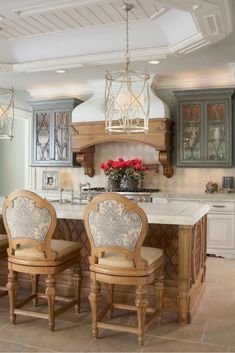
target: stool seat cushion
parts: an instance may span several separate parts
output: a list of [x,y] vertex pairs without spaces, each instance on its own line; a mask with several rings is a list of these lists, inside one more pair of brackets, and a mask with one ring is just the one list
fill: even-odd
[[[67,255],[77,250],[79,254],[79,244],[76,242],[61,240],[52,239],[51,242],[51,248],[52,252],[56,252],[58,254],[56,259],[58,260],[62,257]],[[31,244],[24,243],[26,244],[21,244],[20,247],[15,250],[15,256],[18,257],[30,258],[39,259],[45,259],[46,257],[44,253],[37,250],[36,251],[35,247]]]
[[7,248],[8,246],[8,238],[6,234],[0,234],[0,249],[3,248]]
[[[103,257],[98,260],[99,265],[103,265],[107,266],[123,268],[134,268],[134,264],[132,260],[128,260],[125,256],[124,254],[116,253],[106,253]],[[163,251],[161,249],[149,247],[141,247],[141,259],[146,261],[148,266],[150,266],[156,261],[163,255]]]

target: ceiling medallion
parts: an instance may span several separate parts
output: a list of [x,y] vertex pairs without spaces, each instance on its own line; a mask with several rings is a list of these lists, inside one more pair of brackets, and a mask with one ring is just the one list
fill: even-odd
[[113,132],[124,133],[142,132],[147,133],[149,128],[148,125],[150,104],[149,89],[148,81],[150,77],[147,72],[141,72],[132,70],[130,67],[129,38],[129,12],[133,9],[134,5],[124,3],[122,6],[123,10],[126,11],[126,43],[125,60],[123,68],[120,71],[108,72],[105,77],[106,81],[105,94],[105,131],[110,134]]

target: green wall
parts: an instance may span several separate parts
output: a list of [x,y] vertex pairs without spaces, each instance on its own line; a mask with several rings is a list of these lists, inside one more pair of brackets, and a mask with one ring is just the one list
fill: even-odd
[[27,121],[23,119],[19,119],[15,118],[14,127],[14,137],[12,141],[8,140],[0,140],[0,196],[4,196],[17,189],[25,187],[25,166],[26,162],[25,149],[25,142],[26,136],[25,129]]

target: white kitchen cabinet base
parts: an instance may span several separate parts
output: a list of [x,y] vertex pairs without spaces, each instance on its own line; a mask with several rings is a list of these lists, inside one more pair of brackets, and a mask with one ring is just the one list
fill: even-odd
[[208,235],[207,239],[208,243],[208,248],[212,249],[216,249],[233,250],[233,251],[235,255],[234,233],[234,221],[235,217],[232,213],[231,215],[225,214],[210,214],[209,212],[208,216],[208,220],[207,225],[208,229],[207,233]]

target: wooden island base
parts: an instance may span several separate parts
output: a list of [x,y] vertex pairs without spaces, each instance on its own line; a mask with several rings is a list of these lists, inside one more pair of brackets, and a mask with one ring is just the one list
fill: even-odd
[[[178,315],[179,323],[185,325],[191,322],[192,317],[205,286],[206,262],[206,214],[193,226],[181,225],[149,224],[148,234],[143,245],[154,247],[158,247],[163,249],[165,254],[165,282],[164,305],[164,310],[169,311],[175,311]],[[88,258],[90,251],[90,245],[84,227],[83,220],[58,219],[57,227],[53,238],[78,241],[81,246],[81,263],[83,274],[83,294],[87,295],[89,288],[89,269]],[[72,278],[71,273],[68,271],[61,275],[58,275],[57,284],[58,290],[62,291],[65,295],[70,293],[73,288]],[[134,293],[133,288],[127,286],[124,288],[116,288],[116,296],[127,302],[134,299]],[[7,265],[5,260],[1,263],[5,274],[1,275],[1,282],[6,282]],[[31,282],[27,277],[22,277],[18,279],[22,285],[29,287]],[[0,232],[5,231],[2,222],[0,218]],[[150,301],[154,301],[154,293],[150,291]],[[40,281],[40,285],[43,285],[43,281]]]

